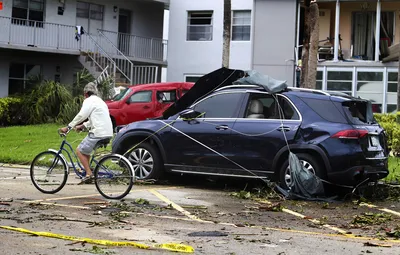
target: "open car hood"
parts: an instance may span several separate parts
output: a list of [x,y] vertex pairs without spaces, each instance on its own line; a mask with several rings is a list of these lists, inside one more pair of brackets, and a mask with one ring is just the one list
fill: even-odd
[[186,109],[196,101],[204,96],[208,95],[210,93],[214,90],[218,88],[233,84],[233,82],[241,78],[245,75],[245,72],[241,70],[228,69],[223,67],[214,71],[203,76],[194,84],[192,88],[173,104],[163,112],[163,118],[166,119]]

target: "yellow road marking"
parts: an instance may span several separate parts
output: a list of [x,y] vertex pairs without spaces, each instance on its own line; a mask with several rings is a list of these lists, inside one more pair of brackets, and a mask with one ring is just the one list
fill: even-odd
[[[46,199],[42,199],[30,201],[28,202],[34,202],[51,201],[67,200],[71,199],[82,198],[90,197],[101,196],[101,194],[97,193],[96,194],[82,195],[66,197],[54,198]],[[133,189],[129,192],[131,193],[143,191],[148,191],[155,188],[149,188],[147,189]],[[172,186],[174,187],[158,188],[157,189],[157,190],[172,189],[177,189],[180,187],[176,187]]]
[[171,243],[156,244],[152,247],[148,245],[129,241],[123,241],[125,242],[118,241],[102,240],[87,238],[83,238],[77,237],[58,234],[53,233],[49,232],[38,232],[25,229],[21,228],[17,228],[8,226],[0,226],[0,228],[6,229],[8,230],[20,232],[37,236],[47,237],[73,241],[80,241],[88,243],[109,246],[130,246],[142,249],[147,249],[156,248],[173,251],[178,252],[193,253],[194,251],[193,247],[187,245]]
[[376,209],[382,211],[395,215],[400,217],[400,213],[396,211],[386,208],[381,208],[375,205],[366,203],[360,203],[360,206],[365,206],[367,207]]
[[190,218],[196,221],[203,222],[207,222],[193,215],[189,212],[184,209],[180,206],[161,194],[155,190],[154,189],[150,189],[149,191],[161,200],[167,204],[170,204],[173,208],[177,210],[189,218]]
[[[321,221],[320,221],[316,219],[310,219],[306,216],[299,213],[286,208],[283,208],[282,211],[284,212],[300,218],[305,219],[306,219],[311,222],[316,224],[321,225],[324,227],[340,233],[343,234],[347,235],[347,231],[344,230],[328,224],[321,224]],[[266,200],[256,200],[259,202],[271,205],[272,204],[270,201]]]

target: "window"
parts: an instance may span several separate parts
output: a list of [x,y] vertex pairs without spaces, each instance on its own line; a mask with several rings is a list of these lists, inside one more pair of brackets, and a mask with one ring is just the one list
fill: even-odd
[[39,27],[43,27],[44,15],[45,0],[13,0],[12,15],[12,24],[21,25],[34,26]]
[[327,78],[327,90],[334,91],[340,91],[348,94],[351,95],[352,91],[352,87],[353,73],[352,71],[328,71]]
[[157,101],[161,103],[168,103],[175,102],[176,100],[176,90],[171,90],[173,91],[158,91],[157,94]]
[[104,6],[101,5],[84,2],[77,2],[77,17],[82,18],[90,19],[94,20],[98,20],[102,21],[103,20],[104,10]]
[[152,91],[139,91],[141,92],[137,92],[132,95],[129,100],[129,103],[144,103],[151,102],[152,100]]
[[395,113],[397,109],[397,72],[389,72],[388,75],[388,79],[387,98],[387,113]]
[[193,83],[197,82],[198,79],[202,77],[203,76],[185,76],[185,82],[193,82]]
[[233,11],[232,28],[232,41],[249,41],[250,39],[251,27],[251,11]]
[[[245,118],[254,119],[281,119],[281,118],[285,119],[298,120],[300,119],[298,114],[291,103],[281,96],[274,97],[269,94],[263,94],[259,93],[257,94],[253,93],[250,97],[247,106],[245,114]],[[283,117],[279,111],[279,106],[283,111]]]
[[356,96],[370,100],[372,103],[372,108],[374,113],[382,113],[383,93],[383,72],[374,72],[357,72],[357,89]]
[[[364,11],[362,12],[353,12],[352,22],[353,30],[352,38],[353,50],[353,57],[358,59],[367,60],[374,60],[375,56],[375,38],[376,16],[376,11]],[[381,12],[380,39],[380,47],[381,57],[385,57],[387,54],[387,48],[393,44],[394,34],[394,26],[395,12]]]
[[29,83],[29,78],[33,76],[36,76],[41,74],[41,67],[38,65],[24,64],[16,63],[12,63],[10,64],[9,75],[9,95],[18,94],[18,93],[22,93],[32,88],[32,84]]
[[316,80],[316,89],[318,90],[322,90],[323,78],[323,71],[317,71]]
[[210,12],[190,12],[188,13],[187,32],[187,40],[190,41],[211,41],[212,39],[212,34],[213,30],[212,19],[213,13],[212,11]]
[[241,104],[241,100],[243,95],[242,93],[225,93],[221,94],[218,94],[210,97],[200,102],[193,107],[194,110],[198,112],[203,113],[202,117],[207,118],[236,118],[238,110]]

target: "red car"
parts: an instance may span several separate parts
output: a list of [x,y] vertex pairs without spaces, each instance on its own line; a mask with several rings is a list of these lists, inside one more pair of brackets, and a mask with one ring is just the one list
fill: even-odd
[[167,82],[165,83],[158,83],[137,85],[131,86],[122,91],[111,100],[106,102],[109,109],[114,128],[120,125],[125,125],[133,122],[161,116],[164,111],[173,103],[185,94],[195,83],[183,82]]

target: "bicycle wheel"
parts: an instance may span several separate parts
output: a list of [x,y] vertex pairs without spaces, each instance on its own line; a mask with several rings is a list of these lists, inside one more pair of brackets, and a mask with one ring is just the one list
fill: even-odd
[[67,181],[68,174],[68,170],[67,165],[63,158],[55,152],[51,151],[45,151],[38,154],[33,160],[31,164],[30,171],[30,175],[33,185],[40,191],[47,194],[53,194],[59,191],[63,188]]
[[100,160],[96,166],[94,171],[95,185],[100,194],[104,197],[108,199],[120,199],[126,196],[130,191],[133,185],[134,179],[134,175],[133,168],[131,164],[126,158],[121,155],[115,154],[111,154],[105,156]]

